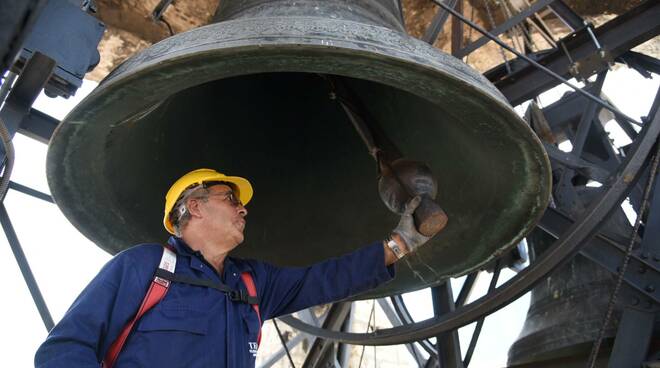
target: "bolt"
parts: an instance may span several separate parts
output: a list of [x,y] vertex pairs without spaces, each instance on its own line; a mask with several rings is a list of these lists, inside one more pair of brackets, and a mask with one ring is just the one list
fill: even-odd
[[634,306],[638,305],[640,301],[639,298],[635,297],[633,297],[631,303]]
[[639,267],[638,271],[640,274],[644,274],[646,271],[646,267],[642,265],[642,266]]
[[646,286],[645,290],[648,292],[654,292],[655,290],[655,289],[654,285],[650,284]]

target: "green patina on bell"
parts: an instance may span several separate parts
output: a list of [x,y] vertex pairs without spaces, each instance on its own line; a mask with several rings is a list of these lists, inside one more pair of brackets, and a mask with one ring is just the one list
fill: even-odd
[[475,269],[513,246],[533,228],[548,203],[550,184],[549,163],[539,140],[487,80],[463,63],[405,34],[399,10],[393,1],[377,0],[270,1],[251,0],[238,2],[222,1],[214,23],[164,40],[123,63],[68,115],[52,138],[48,156],[48,180],[55,200],[73,225],[104,249],[114,253],[140,242],[163,242],[167,235],[161,223],[165,192],[178,177],[195,168],[208,167],[250,179],[256,192],[248,208],[246,240],[234,253],[283,265],[305,265],[354,250],[364,244],[385,238],[399,219],[379,200],[377,168],[341,107],[331,97],[323,74],[341,77],[404,157],[426,163],[438,181],[437,201],[450,218],[446,228],[405,262],[400,262],[396,279],[364,296],[381,296],[419,289]]

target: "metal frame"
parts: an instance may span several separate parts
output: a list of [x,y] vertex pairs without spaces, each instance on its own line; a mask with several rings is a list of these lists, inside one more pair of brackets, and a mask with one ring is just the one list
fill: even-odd
[[[576,126],[572,140],[576,143],[571,153],[560,151],[551,143],[544,143],[554,166],[564,171],[565,195],[572,195],[570,179],[576,174],[601,183],[606,189],[586,210],[583,215],[574,219],[560,209],[548,208],[538,227],[558,239],[552,248],[500,287],[496,287],[503,261],[494,262],[488,294],[466,305],[479,272],[468,275],[455,301],[449,282],[433,288],[436,317],[415,323],[400,296],[391,297],[393,308],[384,300],[378,300],[394,327],[369,333],[337,331],[349,316],[350,304],[336,304],[321,328],[310,320],[304,321],[288,316],[281,321],[316,337],[304,366],[313,367],[336,361],[335,342],[365,345],[406,344],[420,366],[464,367],[470,364],[486,316],[516,299],[558,267],[578,254],[598,264],[614,274],[624,258],[629,256],[630,266],[622,276],[627,303],[615,342],[610,363],[614,366],[629,366],[644,360],[648,345],[637,341],[649,342],[652,336],[651,322],[656,317],[660,298],[656,293],[660,280],[660,196],[653,196],[643,238],[636,243],[632,254],[627,254],[623,239],[598,229],[629,194],[639,207],[639,179],[643,177],[653,147],[660,133],[660,116],[657,112],[660,96],[656,100],[639,134],[625,116],[619,116],[618,122],[634,142],[621,164],[613,151],[608,162],[593,157],[587,148],[587,140],[604,135],[601,127],[594,122],[602,103],[591,98],[585,111],[581,110],[585,97],[574,94],[543,110],[549,128],[554,131]],[[459,57],[468,55],[496,36],[516,27],[546,7],[564,21],[573,33],[558,42],[561,47],[531,56],[558,76],[569,79],[581,65],[583,73],[600,73],[595,83],[584,88],[590,94],[598,96],[610,61],[624,62],[646,76],[660,73],[660,61],[629,50],[660,33],[660,4],[651,0],[593,30],[561,0],[539,0],[493,29],[487,35],[467,45],[463,45],[463,23],[459,22],[463,0],[445,0],[422,39],[432,45],[450,14],[454,14],[452,26],[452,53]],[[49,58],[36,53],[25,65],[0,113],[12,134],[18,131],[46,143],[57,125],[57,120],[29,107],[48,81],[55,66]],[[520,59],[504,63],[485,74],[514,105],[535,97],[562,82],[533,65],[526,65]],[[0,204],[0,221],[47,330],[53,327],[53,322],[29,267],[4,205]],[[458,347],[456,332],[458,328],[475,321],[477,325],[464,358]],[[51,196],[12,181],[9,188],[53,203]],[[416,342],[431,355],[425,363],[420,360]],[[438,345],[430,344],[429,337],[437,337]],[[285,343],[294,346],[303,337]],[[165,8],[172,1],[161,1]],[[285,356],[281,350],[275,356]]]

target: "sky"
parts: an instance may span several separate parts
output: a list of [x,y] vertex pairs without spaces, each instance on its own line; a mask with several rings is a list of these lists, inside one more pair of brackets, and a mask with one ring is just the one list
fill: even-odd
[[[80,234],[66,219],[55,205],[10,190],[4,201],[27,258],[54,320],[58,321],[81,290],[111,257]],[[3,348],[0,357],[0,367],[32,367],[34,353],[47,334],[5,237],[0,235],[0,293],[4,296],[0,316],[0,344]],[[529,295],[525,296],[487,318],[470,367],[496,367],[505,365],[508,348],[520,332],[529,303]],[[650,80],[644,79],[635,72],[626,68],[620,68],[608,75],[603,91],[625,113],[636,118],[646,114],[655,96],[660,80],[657,76]],[[47,146],[17,133],[14,142],[16,157],[12,180],[49,194],[45,174],[45,162]],[[48,98],[42,94],[33,107],[60,120],[87,94],[95,87],[95,82],[85,81],[82,88],[69,100]],[[433,316],[429,289],[403,296],[417,321]],[[561,86],[541,96],[541,104],[546,106],[561,96],[569,88]],[[490,279],[490,274],[482,274],[471,299],[476,299],[485,293]],[[469,341],[473,325],[469,325],[459,331],[463,353]],[[605,126],[615,141],[625,145],[625,140],[611,122]],[[380,347],[376,349],[380,361],[394,348]],[[382,312],[377,311],[377,325],[382,328],[388,327]],[[503,273],[498,284],[503,283],[516,273],[507,269]],[[373,359],[373,348],[366,348],[365,353],[365,366],[368,359]],[[452,280],[455,297],[463,280]],[[358,308],[370,308],[370,302],[362,302]],[[271,325],[267,324],[263,333],[273,333]],[[268,353],[269,347],[262,346],[260,354]],[[523,113],[524,107],[517,110]]]

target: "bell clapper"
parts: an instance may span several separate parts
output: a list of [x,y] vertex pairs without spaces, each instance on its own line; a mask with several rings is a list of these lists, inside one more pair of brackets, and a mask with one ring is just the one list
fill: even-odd
[[[432,236],[438,233],[447,225],[448,217],[444,211],[434,200],[437,193],[437,183],[427,165],[421,162],[404,159],[390,140],[379,130],[378,141],[385,142],[397,152],[393,156],[379,147],[377,143],[373,121],[365,119],[365,114],[359,114],[357,104],[347,97],[349,90],[337,77],[326,75],[321,75],[328,83],[331,90],[330,98],[339,102],[357,132],[367,148],[369,153],[377,162],[380,175],[379,182],[379,193],[386,206],[395,213],[402,213],[405,202],[418,195],[422,195],[422,202],[413,214],[417,231],[426,236]],[[340,87],[348,93],[338,93],[337,86]],[[395,160],[389,156],[397,157]]]

